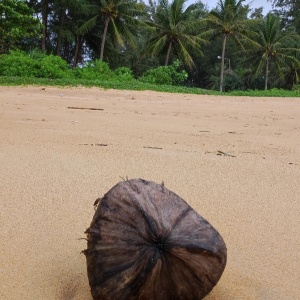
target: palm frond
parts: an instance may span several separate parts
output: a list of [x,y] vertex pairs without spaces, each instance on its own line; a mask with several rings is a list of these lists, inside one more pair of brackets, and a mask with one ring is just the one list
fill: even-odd
[[187,65],[191,68],[195,66],[194,62],[191,56],[187,50],[186,48],[181,41],[178,41],[177,50],[180,55],[180,56],[183,60],[186,65]]
[[155,38],[151,40],[146,47],[153,55],[157,55],[167,49],[167,45],[172,41],[173,49],[177,49],[177,53],[181,60],[189,66],[191,66],[191,54],[188,52],[196,50],[200,53],[201,45],[205,43],[205,39],[204,35],[201,36],[194,32],[196,26],[200,26],[200,24],[204,24],[203,20],[195,20],[192,15],[192,13],[197,7],[197,5],[192,4],[185,9],[184,5],[187,0],[173,0],[170,5],[167,0],[161,0],[157,9],[154,21],[147,23],[151,28],[156,29],[155,34]]
[[98,17],[98,15],[96,15],[93,17],[85,23],[79,28],[78,27],[77,34],[82,35],[86,34],[89,31],[96,26],[97,21]]
[[110,22],[112,26],[114,37],[119,45],[122,46],[124,46],[124,42],[116,24],[114,19],[111,19],[111,22]]

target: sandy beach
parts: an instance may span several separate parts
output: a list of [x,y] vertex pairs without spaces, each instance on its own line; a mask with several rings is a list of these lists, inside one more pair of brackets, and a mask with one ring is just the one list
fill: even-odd
[[128,91],[105,90],[94,88],[0,87],[0,239],[0,300],[58,300],[91,300],[86,270],[85,256],[80,252],[86,248],[84,231],[89,227],[94,213],[93,202],[124,178],[142,178],[159,183],[163,181],[166,187],[184,199],[219,231],[227,245],[228,261],[223,276],[206,300],[295,300],[300,298],[300,98],[265,98],[231,97]]

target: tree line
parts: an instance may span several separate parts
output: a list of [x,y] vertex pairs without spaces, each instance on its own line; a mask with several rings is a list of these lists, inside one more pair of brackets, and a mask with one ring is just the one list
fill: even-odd
[[167,66],[179,60],[188,74],[185,85],[229,91],[235,89],[266,89],[275,87],[289,89],[300,83],[300,2],[296,0],[273,0],[273,10],[264,17],[262,13],[263,8],[251,9],[245,0],[220,0],[215,8],[210,10],[201,0],[188,5],[186,0],[162,0],[145,2],[133,0],[0,0],[0,54],[7,54],[12,50],[19,49],[27,52],[39,50],[43,53],[59,56],[67,62],[70,67],[83,66],[87,61],[98,59],[107,63],[113,69],[124,67],[130,68],[135,76],[139,77],[148,70],[162,66]]

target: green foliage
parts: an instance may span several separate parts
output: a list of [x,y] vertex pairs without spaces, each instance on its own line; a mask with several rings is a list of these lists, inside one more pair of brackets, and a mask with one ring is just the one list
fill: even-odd
[[146,23],[152,30],[153,34],[146,47],[144,54],[151,54],[152,56],[156,56],[161,53],[166,54],[165,65],[169,65],[170,56],[173,51],[176,52],[177,56],[190,68],[195,67],[193,59],[191,55],[193,53],[202,54],[201,50],[201,46],[209,43],[199,33],[195,31],[195,27],[199,26],[202,22],[201,18],[198,18],[200,5],[192,4],[185,8],[187,0],[173,0],[169,4],[169,0],[160,0],[155,8],[155,2],[150,1],[150,8],[152,11],[152,15],[148,17],[150,20]]
[[118,67],[114,72],[115,77],[116,75],[117,80],[124,82],[129,82],[135,80],[133,76],[132,71],[130,68],[124,67]]
[[[134,26],[140,23],[138,18],[144,14],[145,10],[145,6],[142,2],[117,0],[108,0],[104,1],[95,1],[96,5],[91,5],[91,9],[92,13],[89,18],[77,31],[78,34],[83,35],[89,32],[94,37],[98,38],[100,30],[102,33],[100,51],[100,60],[103,60],[105,45],[108,35],[112,40],[114,44],[123,47],[129,42],[135,45],[135,41],[132,32],[134,32]],[[96,32],[92,30],[96,28]]]
[[[245,57],[244,62],[249,64],[252,68],[255,77],[262,76],[262,73],[265,79],[265,89],[267,89],[269,84],[269,76],[273,74],[272,82],[278,81],[283,78],[285,73],[291,71],[291,76],[293,76],[292,68],[297,74],[297,69],[300,64],[300,60],[296,57],[300,55],[300,50],[298,47],[300,37],[294,31],[289,28],[282,29],[281,26],[279,17],[270,13],[264,18],[254,23],[253,27],[256,33],[256,34],[251,37]],[[290,79],[291,89],[293,84],[297,82],[297,80],[291,77]]]
[[110,69],[107,63],[104,62],[98,59],[97,60],[88,62],[83,68],[77,68],[74,70],[76,78],[77,77],[82,79],[93,80],[97,80],[95,79],[102,80],[108,80],[112,79],[113,75],[113,73]]
[[229,93],[221,93],[217,91],[208,90],[197,88],[190,88],[183,86],[158,85],[154,84],[144,83],[139,81],[129,82],[122,82],[115,80],[106,81],[96,80],[86,80],[75,78],[66,78],[56,79],[16,77],[8,76],[10,77],[0,76],[0,85],[10,86],[23,85],[37,85],[58,86],[62,86],[66,87],[71,86],[83,86],[90,87],[94,86],[108,89],[112,88],[122,90],[148,90],[172,93],[179,93],[203,95],[225,95],[238,96],[261,97],[300,97],[300,87],[295,86],[293,90],[289,91],[281,89],[273,89],[265,91],[263,90],[241,91],[233,91]]
[[220,90],[222,93],[224,86],[224,73],[225,53],[227,41],[227,38],[230,37],[235,41],[235,43],[243,48],[243,44],[241,42],[242,39],[247,40],[249,34],[252,34],[252,31],[248,29],[249,25],[249,21],[245,17],[247,9],[241,4],[246,0],[219,0],[217,9],[211,11],[205,19],[207,23],[209,29],[205,32],[213,37],[220,36],[222,37],[222,46],[221,63],[220,82]]
[[145,72],[140,79],[142,82],[154,84],[165,85],[178,85],[182,84],[186,80],[188,76],[186,71],[184,70],[180,71],[181,63],[177,60],[170,66],[160,66],[154,69],[151,69]]
[[281,89],[273,88],[275,89],[265,90],[261,90],[241,91],[233,91],[227,94],[234,96],[241,96],[260,97],[300,97],[300,90],[295,90],[289,91]]
[[[223,91],[230,92],[230,91],[239,90],[243,90],[243,83],[241,77],[237,74],[231,70],[228,70],[224,71],[223,87]],[[218,87],[220,84],[220,78],[216,78],[215,83],[215,87]]]
[[170,69],[170,67],[163,66],[159,66],[158,68],[147,70],[140,79],[142,82],[156,84],[161,84],[172,85],[172,79]]
[[0,5],[0,53],[8,53],[10,49],[15,49],[19,47],[26,42],[26,39],[30,39],[38,37],[41,29],[40,21],[32,16],[33,12],[26,4],[24,1],[12,0],[1,0]]
[[[135,78],[141,77],[146,71],[167,63],[167,66],[178,57],[185,66],[193,66],[185,70],[190,74],[183,84],[205,88],[222,83],[217,78],[223,73],[224,92],[232,90],[263,89],[268,75],[268,89],[278,88],[293,89],[293,85],[299,84],[300,77],[299,56],[299,44],[295,43],[297,38],[293,38],[294,43],[285,39],[275,45],[277,49],[269,58],[253,45],[259,41],[260,31],[259,26],[252,26],[251,23],[263,23],[262,8],[255,10],[252,15],[246,0],[219,0],[215,8],[210,12],[203,2],[196,0],[189,2],[185,0],[151,0],[147,1],[131,0],[13,0],[0,0],[0,53],[7,53],[11,50],[17,49],[28,51],[38,48],[43,50],[42,54],[37,52],[30,53],[30,57],[39,63],[34,62],[24,57],[17,57],[8,64],[5,70],[8,74],[19,74],[23,76],[54,77],[60,77],[62,81],[74,77],[89,84],[99,84],[104,81],[110,81],[117,87],[127,84],[133,86],[141,83],[134,79],[130,70],[117,69],[122,65],[131,68]],[[300,34],[299,1],[279,0],[270,0],[275,4],[273,12],[279,17],[280,30],[284,33],[292,32]],[[60,66],[60,62],[51,57],[43,60],[43,52],[61,57],[74,67],[78,64],[85,65],[85,59],[98,58],[102,49],[103,59],[112,71],[91,71],[91,68],[78,68],[72,71],[66,66]],[[175,84],[182,84],[182,77],[177,82],[172,75],[163,68],[155,71],[148,79],[152,82],[174,84],[168,88],[172,90]],[[241,62],[249,56],[249,61]],[[210,44],[205,43],[209,36]],[[42,27],[37,19],[41,19]],[[159,85],[160,89],[165,85]]]
[[294,85],[292,90],[298,92],[300,96],[300,84],[296,84],[298,85]]
[[67,64],[64,60],[57,56],[51,55],[47,56],[46,54],[42,59],[40,68],[37,73],[37,77],[48,78],[54,79],[57,78],[62,78],[66,76],[67,74],[69,77],[69,68]]
[[[129,90],[149,90],[174,93],[205,94],[210,94],[219,95],[219,92],[206,90],[197,88],[188,88],[184,86],[177,86],[187,79],[187,73],[181,69],[181,62],[175,61],[171,66],[152,69],[145,73],[141,80],[135,80],[132,75],[132,71],[128,68],[124,67],[119,68],[112,72],[107,64],[99,60],[90,62],[84,67],[73,70],[69,70],[67,63],[59,57],[52,55],[48,56],[38,51],[34,51],[28,54],[20,51],[11,51],[11,54],[4,54],[0,56],[0,85],[26,85],[30,84],[45,85],[74,86],[96,86],[104,88],[109,88]],[[237,91],[227,92],[233,89],[237,89],[243,86],[239,79],[243,77],[241,71],[237,74],[230,70],[225,71],[225,89],[228,95],[243,96],[268,97],[300,97],[300,86],[295,85],[291,91],[287,91],[280,89],[273,89],[266,91]]]
[[275,7],[275,11],[277,15],[279,15],[284,26],[285,27],[292,25],[295,29],[298,34],[300,34],[300,2],[297,0],[292,1],[290,0],[271,0],[271,1]]
[[5,54],[1,55],[0,60],[0,76],[5,76],[36,77],[54,79],[58,78],[69,77],[71,76],[67,63],[59,57],[52,55],[48,56],[39,52],[33,52],[32,55],[26,53],[21,51],[11,51],[10,54]]
[[19,51],[11,51],[9,55],[7,54],[2,54],[0,57],[0,75],[3,76],[10,76],[31,77],[35,76],[35,68],[36,62],[23,52]]

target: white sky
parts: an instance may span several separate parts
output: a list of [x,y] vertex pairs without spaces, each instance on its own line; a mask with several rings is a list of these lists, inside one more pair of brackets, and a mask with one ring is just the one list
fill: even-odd
[[[264,14],[265,14],[272,9],[272,5],[270,1],[264,0],[247,0],[242,4],[249,4],[250,6],[250,8],[257,8],[262,7],[264,8],[263,13]],[[203,3],[209,5],[207,6],[211,9],[215,7],[218,2],[218,0],[202,0]],[[188,5],[196,2],[198,0],[188,0],[187,3]]]

